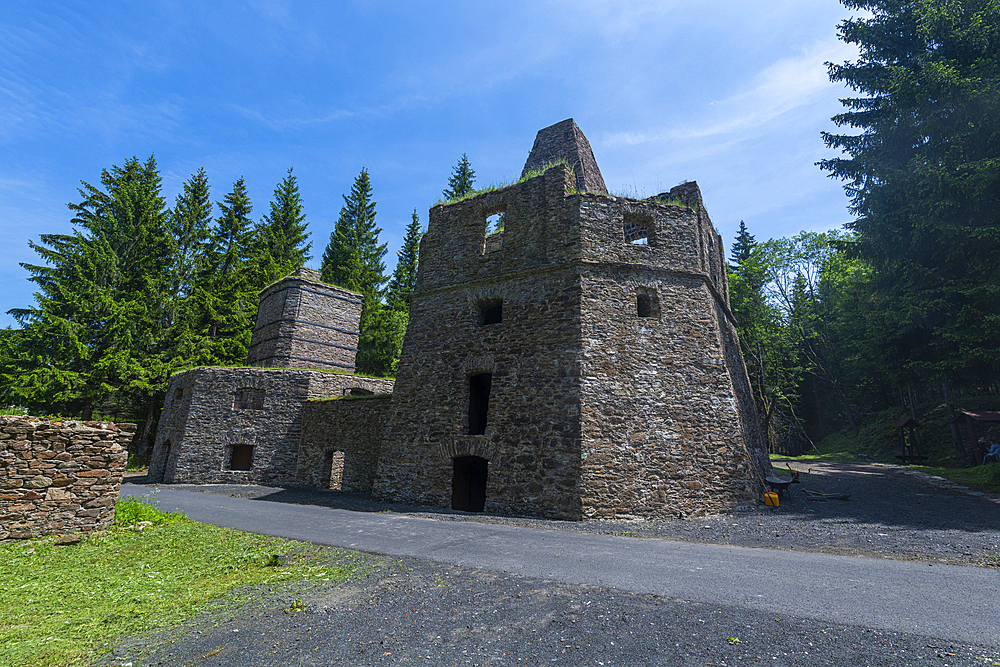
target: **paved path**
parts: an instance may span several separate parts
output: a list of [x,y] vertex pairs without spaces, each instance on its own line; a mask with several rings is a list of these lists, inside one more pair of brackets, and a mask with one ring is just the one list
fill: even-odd
[[[575,584],[583,584],[709,603],[765,610],[828,622],[924,635],[945,640],[999,647],[1000,639],[1000,574],[994,569],[896,561],[620,537],[456,521],[444,521],[380,513],[365,513],[212,495],[162,487],[154,499],[162,510],[183,511],[192,519],[221,526],[367,552],[501,571]],[[148,495],[149,487],[123,485],[122,495]]]

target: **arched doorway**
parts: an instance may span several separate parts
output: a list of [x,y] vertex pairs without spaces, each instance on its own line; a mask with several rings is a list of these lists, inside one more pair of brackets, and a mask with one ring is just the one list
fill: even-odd
[[453,458],[452,509],[474,512],[484,512],[488,471],[488,460],[478,456],[462,456]]

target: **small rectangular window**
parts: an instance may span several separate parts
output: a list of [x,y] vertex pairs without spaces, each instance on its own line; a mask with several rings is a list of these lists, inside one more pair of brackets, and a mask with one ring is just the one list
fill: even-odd
[[262,410],[264,401],[264,389],[243,388],[235,391],[234,409],[241,410]]
[[501,323],[503,315],[503,305],[502,301],[497,301],[493,301],[485,302],[480,304],[480,325],[487,325]]
[[659,304],[657,296],[654,291],[642,291],[637,294],[636,301],[636,313],[639,318],[659,318]]
[[250,470],[252,465],[253,445],[234,445],[232,448],[230,463],[230,470]]
[[492,377],[491,373],[481,373],[470,377],[469,385],[470,389],[469,410],[469,435],[481,435],[486,433],[487,418]]
[[184,391],[183,388],[177,388],[174,393],[174,403],[178,403],[182,400]]
[[623,234],[625,242],[635,245],[647,245],[651,246],[655,244],[655,232],[653,220],[650,216],[631,213],[626,213],[623,218]]

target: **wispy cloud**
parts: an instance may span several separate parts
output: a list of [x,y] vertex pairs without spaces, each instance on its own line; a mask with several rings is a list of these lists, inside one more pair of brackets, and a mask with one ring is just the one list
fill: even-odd
[[856,48],[835,39],[818,43],[797,57],[785,58],[771,64],[752,77],[749,85],[728,97],[708,104],[712,109],[703,120],[680,127],[658,128],[609,134],[604,139],[604,143],[611,146],[627,146],[669,140],[694,140],[739,134],[767,124],[796,110],[827,98],[830,90],[837,86],[829,81],[825,63],[845,60],[856,55]]

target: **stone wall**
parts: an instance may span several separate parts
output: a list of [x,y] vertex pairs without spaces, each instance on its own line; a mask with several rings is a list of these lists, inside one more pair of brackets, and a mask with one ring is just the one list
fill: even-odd
[[[206,368],[194,369],[174,376],[169,383],[150,465],[150,481],[174,483],[244,483],[294,486],[297,482],[297,457],[301,437],[303,404],[310,398],[340,396],[353,389],[382,393],[392,392],[393,381],[338,373],[290,369],[248,368]],[[248,469],[234,469],[234,453],[239,468],[240,456],[247,456]]]
[[[303,408],[303,425],[298,457],[298,479],[301,486],[328,488],[356,492],[371,491],[380,453],[380,446],[390,406],[390,396],[374,396],[346,399],[315,399],[307,401]],[[330,456],[337,451],[343,456]]]
[[[769,470],[739,348],[730,319],[721,240],[711,223],[696,184],[686,183],[662,197],[642,201],[578,191],[576,174],[563,164],[527,181],[432,210],[421,248],[421,261],[373,492],[380,498],[448,505],[461,473],[456,458],[470,456],[486,459],[485,509],[571,519],[619,516],[661,517],[717,512],[751,502],[761,490],[753,465]],[[491,380],[483,433],[472,433],[477,391],[474,377],[488,372]],[[505,226],[501,243],[486,237],[486,217],[503,210]],[[502,321],[487,325],[485,310],[502,303]],[[630,243],[638,227],[646,228],[646,244]]]
[[333,368],[348,371],[354,371],[359,335],[358,328],[362,305],[362,295],[320,282],[320,272],[302,267],[292,274],[268,286],[261,292],[258,312],[246,363],[250,366],[290,368]]
[[113,424],[100,422],[50,421],[27,417],[0,416],[0,540],[32,538],[50,534],[70,534],[104,529],[111,523],[127,460],[126,448],[135,431],[135,424]]
[[588,141],[572,118],[539,130],[522,172],[522,177],[532,170],[542,169],[545,165],[561,159],[567,160],[576,177],[574,189],[580,192],[607,193],[606,186]]

